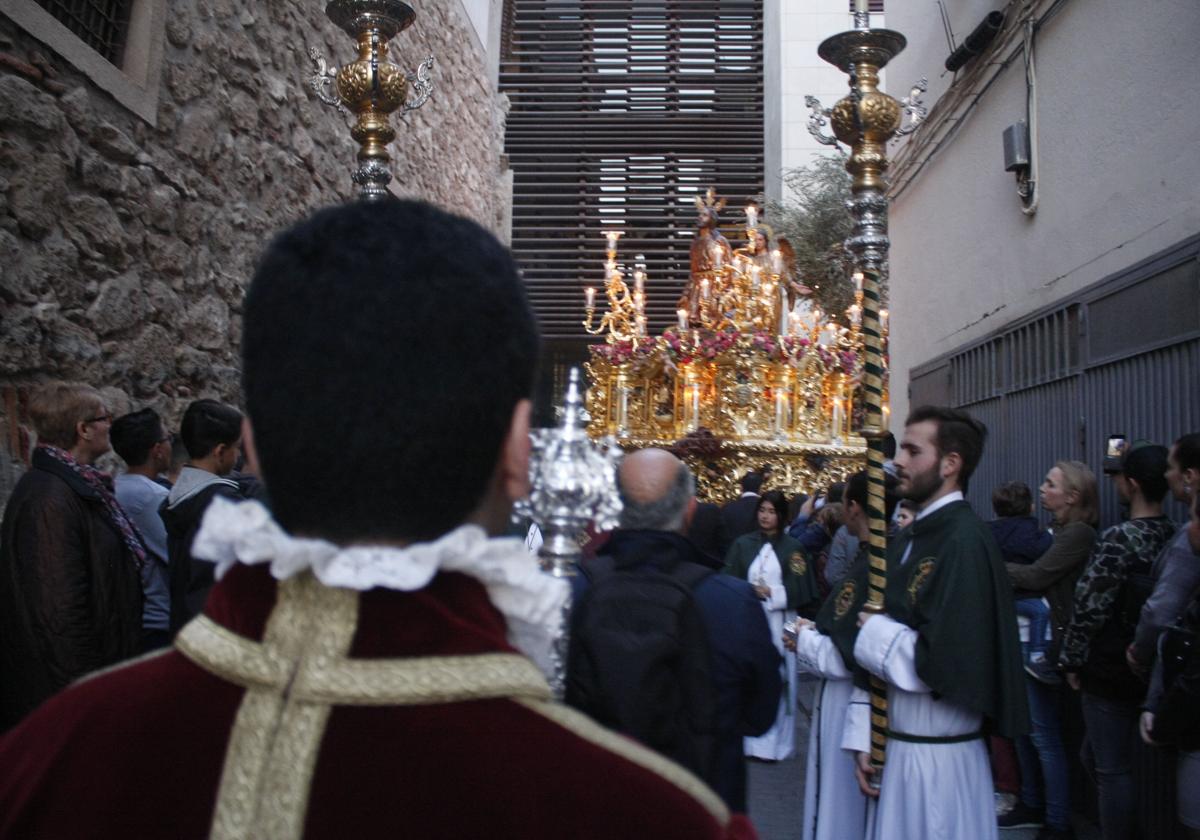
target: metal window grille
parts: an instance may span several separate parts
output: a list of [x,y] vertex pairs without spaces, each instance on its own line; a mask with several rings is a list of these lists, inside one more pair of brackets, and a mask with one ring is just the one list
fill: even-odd
[[[884,13],[884,0],[869,0],[869,12],[873,14]],[[849,0],[848,7],[850,12],[854,13],[855,0]]]
[[74,34],[108,61],[119,66],[122,60],[129,20],[129,14],[133,0],[37,0],[38,3]]
[[742,222],[741,203],[762,192],[764,166],[762,0],[507,0],[505,16],[512,28],[505,34],[500,85],[511,101],[505,147],[513,173],[513,244],[544,338],[583,341],[583,286],[602,287],[605,229],[623,230],[618,260],[631,266],[637,253],[646,256],[648,328],[656,331],[675,321],[675,303],[689,274],[689,248],[696,221],[694,198],[711,185],[730,202],[722,222],[733,229]]

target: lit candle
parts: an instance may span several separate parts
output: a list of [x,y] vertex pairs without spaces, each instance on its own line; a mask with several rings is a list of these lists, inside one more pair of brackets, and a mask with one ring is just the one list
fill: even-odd
[[841,400],[840,398],[835,397],[833,403],[833,411],[831,436],[836,439],[840,439],[843,423],[843,412]]
[[782,274],[782,257],[780,249],[774,249],[771,253],[771,269],[774,274]]
[[882,328],[885,333],[888,329],[889,319],[889,313],[887,309],[884,309],[879,312],[881,323]]
[[645,335],[646,331],[646,320],[645,316],[639,314],[636,321],[637,325],[637,333],[640,335]]
[[621,235],[619,231],[609,231],[605,233],[608,243],[608,248],[611,250],[615,249],[620,235]]
[[848,310],[848,314],[851,321],[854,325],[858,325],[860,323],[861,315],[861,308],[856,304],[852,304]]
[[586,308],[590,310],[594,308],[594,299],[596,290],[592,287],[587,287],[583,290],[585,294]]
[[782,432],[785,424],[785,414],[786,406],[785,395],[781,390],[777,390],[775,395],[776,397],[776,412],[775,423],[777,432]]
[[692,387],[692,418],[694,423],[698,424],[699,420],[700,406],[700,385],[695,383]]
[[641,291],[635,291],[633,297],[634,303],[636,308],[640,313],[644,308],[644,293]]
[[694,345],[698,347],[700,343],[700,339],[698,330],[693,329],[692,334],[692,340]]
[[700,286],[701,299],[708,300],[710,295],[710,280],[706,277],[701,279]]
[[753,228],[757,226],[758,216],[758,208],[752,204],[746,207],[745,212],[747,219],[747,225],[749,228]]
[[643,292],[644,290],[645,273],[639,270],[634,272],[635,288],[637,292]]
[[711,261],[716,271],[720,271],[723,267],[723,250],[718,243],[714,243],[710,248]]
[[854,272],[853,277],[855,291],[861,293],[863,288],[863,284],[864,276],[862,272]]
[[680,308],[682,309],[677,309],[677,316],[680,332],[682,333],[686,331],[688,327],[688,314],[687,310]]

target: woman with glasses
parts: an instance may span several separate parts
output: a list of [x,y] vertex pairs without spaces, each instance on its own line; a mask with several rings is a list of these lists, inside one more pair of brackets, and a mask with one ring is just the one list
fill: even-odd
[[29,470],[21,477],[8,501],[0,530],[0,731],[8,729],[49,696],[81,676],[131,656],[138,651],[142,611],[141,569],[147,558],[142,539],[114,496],[112,478],[94,467],[95,460],[108,451],[112,415],[98,390],[80,383],[51,382],[34,392],[28,408],[38,438]]

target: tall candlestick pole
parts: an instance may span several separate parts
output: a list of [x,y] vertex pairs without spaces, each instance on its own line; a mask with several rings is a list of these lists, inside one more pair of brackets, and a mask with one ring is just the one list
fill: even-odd
[[[894,135],[911,131],[920,117],[919,101],[901,103],[877,89],[880,70],[907,45],[905,37],[896,31],[870,28],[868,0],[855,0],[854,29],[828,38],[818,47],[820,57],[849,74],[850,94],[825,112],[813,97],[806,100],[813,109],[809,131],[820,141],[836,146],[838,140],[852,148],[846,166],[853,179],[850,207],[854,222],[852,236],[846,241],[862,279],[862,327],[864,358],[862,378],[866,418],[861,433],[868,443],[867,461],[870,575],[866,611],[883,612],[886,580],[886,526],[884,500],[883,440],[887,430],[883,423],[883,333],[880,321],[880,277],[890,244],[887,234],[886,172],[888,165],[886,142]],[[885,759],[887,719],[887,690],[883,681],[873,677],[871,686],[872,704],[871,760],[880,769]],[[820,133],[827,117],[836,139]],[[902,116],[908,112],[914,121],[901,130]]]

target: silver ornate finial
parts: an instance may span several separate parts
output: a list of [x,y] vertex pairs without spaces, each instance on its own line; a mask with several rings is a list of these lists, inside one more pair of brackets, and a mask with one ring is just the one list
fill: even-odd
[[838,143],[837,139],[831,135],[825,134],[822,130],[828,123],[830,115],[830,110],[823,107],[819,100],[811,95],[806,95],[805,104],[812,111],[808,120],[808,131],[820,144],[837,147]]
[[899,101],[904,114],[908,116],[907,124],[896,130],[896,136],[902,136],[910,134],[918,128],[928,114],[928,110],[922,101],[922,95],[927,91],[928,82],[926,77],[922,77],[912,87],[908,96]]
[[431,54],[419,65],[415,74],[415,80],[412,84],[412,91],[413,95],[403,106],[401,113],[402,115],[419,108],[427,102],[432,92],[433,86],[431,73],[434,62],[434,58]]
[[[516,505],[516,514],[530,517],[541,531],[543,541],[538,553],[542,567],[547,573],[559,578],[574,576],[582,554],[580,546],[589,522],[593,522],[597,531],[606,531],[617,527],[622,504],[616,488],[616,468],[622,453],[612,436],[593,443],[586,432],[587,414],[583,406],[579,368],[572,368],[559,424],[556,428],[534,430],[531,435],[530,495]],[[563,607],[561,634],[555,641],[551,656],[554,671],[550,681],[552,692],[560,699],[564,696],[571,604],[568,598]]]
[[621,452],[610,438],[593,443],[586,432],[586,414],[581,393],[579,368],[571,368],[560,424],[556,428],[535,430],[531,435],[533,449],[531,455],[531,491],[529,497],[518,504],[517,513],[530,516],[542,532],[543,542],[539,555],[543,568],[554,576],[565,577],[575,574],[574,565],[581,555],[580,540],[590,522],[599,531],[615,529],[622,506],[616,487],[616,469]]

